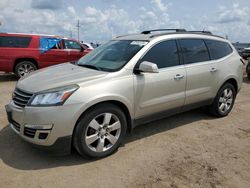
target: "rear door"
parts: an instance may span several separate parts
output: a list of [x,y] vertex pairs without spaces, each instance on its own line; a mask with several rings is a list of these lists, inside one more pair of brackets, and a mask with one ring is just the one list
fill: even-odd
[[177,47],[175,40],[169,40],[160,42],[152,47],[143,57],[139,62],[148,61],[157,64],[159,69],[159,73],[142,73],[134,76],[135,92],[135,117],[138,119],[148,115],[155,114],[159,112],[174,110],[178,112],[184,104],[185,96],[186,77],[186,73],[184,65],[180,65]]
[[179,39],[178,42],[181,48],[183,56],[183,62],[184,62],[187,74],[186,96],[185,105],[187,107],[195,104],[199,105],[200,102],[205,102],[211,100],[214,96],[214,86],[216,85],[218,74],[218,70],[217,63],[210,61],[210,56],[209,52],[205,43],[202,39]]
[[63,50],[62,45],[62,40],[57,38],[50,38],[44,37],[40,39],[40,47],[39,64],[39,68],[41,68],[58,64],[62,63],[67,62],[67,53]]

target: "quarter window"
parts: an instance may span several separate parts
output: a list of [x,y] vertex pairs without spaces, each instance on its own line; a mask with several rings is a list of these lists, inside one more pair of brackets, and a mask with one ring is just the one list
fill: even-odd
[[226,43],[221,41],[209,40],[205,40],[205,42],[209,50],[212,61],[213,60],[219,59],[228,55],[232,53],[233,50],[232,49],[229,44]]
[[158,68],[162,68],[174,66],[179,65],[179,61],[178,54],[177,46],[175,40],[168,40],[170,41],[165,41],[157,44],[150,49],[145,55],[140,62],[147,61],[157,64]]
[[209,61],[210,60],[208,51],[206,46],[203,40],[197,39],[181,39],[180,42],[181,47],[183,55],[184,61],[185,64],[189,64],[199,62]]
[[0,47],[5,47],[22,48],[27,48],[29,46],[31,39],[31,37],[21,37],[7,36],[9,37],[5,36],[1,36],[0,39]]

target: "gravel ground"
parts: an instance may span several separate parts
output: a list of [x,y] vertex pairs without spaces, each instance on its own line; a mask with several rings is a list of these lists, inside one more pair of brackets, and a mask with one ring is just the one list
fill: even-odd
[[7,126],[7,122],[4,105],[9,102],[13,90],[15,86],[16,80],[13,75],[5,75],[1,74],[0,80],[0,187],[6,188],[11,187],[84,187],[170,187],[174,188],[181,187],[229,187],[250,188],[250,118],[249,114],[250,108],[250,83],[245,77],[242,89],[238,96],[233,110],[228,117],[217,119],[205,113],[200,109],[188,112],[138,127],[134,130],[133,134],[129,135],[124,144],[116,153],[109,157],[100,160],[92,161],[83,159],[75,153],[67,156],[59,157],[49,156],[47,153],[37,150],[27,143],[23,141]]

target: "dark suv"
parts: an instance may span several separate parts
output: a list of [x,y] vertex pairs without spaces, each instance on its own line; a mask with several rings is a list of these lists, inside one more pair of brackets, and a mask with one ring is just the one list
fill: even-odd
[[9,72],[14,72],[19,78],[29,73],[38,69],[61,63],[68,62],[76,61],[79,59],[91,50],[87,48],[77,41],[73,39],[70,39],[57,36],[47,35],[24,34],[4,33],[0,33],[0,71]]

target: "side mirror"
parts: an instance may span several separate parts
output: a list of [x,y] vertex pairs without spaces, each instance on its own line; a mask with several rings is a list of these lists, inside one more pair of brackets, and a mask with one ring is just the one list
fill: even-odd
[[84,52],[85,49],[81,46],[80,52]]
[[159,73],[159,70],[157,65],[153,63],[147,61],[143,61],[139,66],[138,72],[139,70],[139,72],[152,73]]

